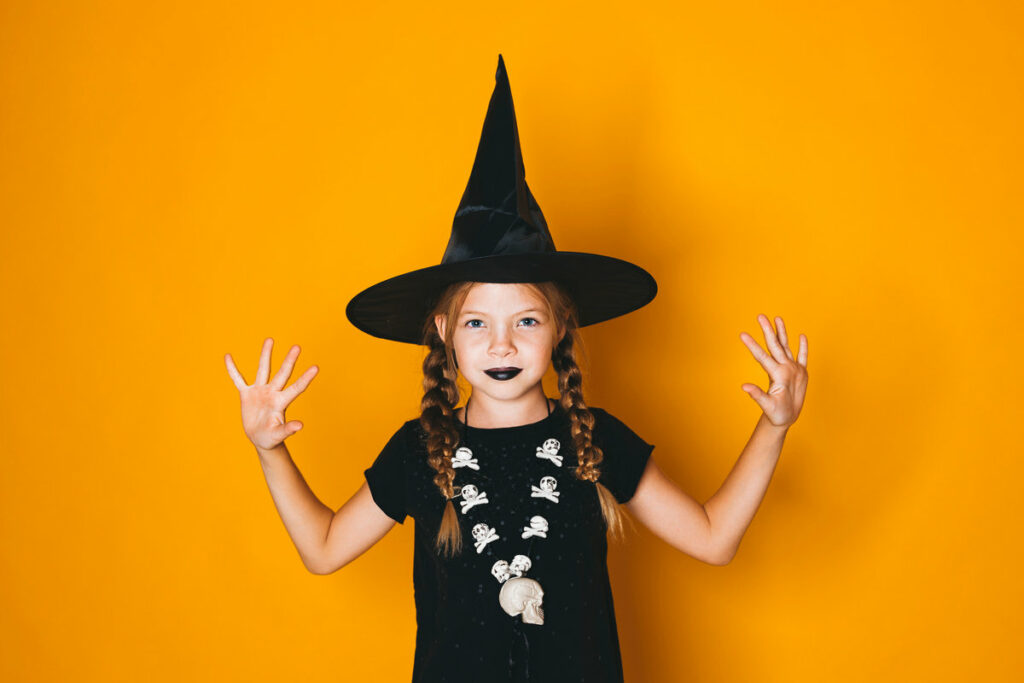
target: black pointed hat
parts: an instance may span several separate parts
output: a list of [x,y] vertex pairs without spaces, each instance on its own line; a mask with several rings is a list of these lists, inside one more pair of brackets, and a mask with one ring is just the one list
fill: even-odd
[[510,283],[553,281],[563,285],[577,306],[579,327],[594,324],[634,311],[650,302],[658,292],[654,277],[637,265],[612,257],[587,253],[557,251],[540,208],[527,185],[510,87],[502,57],[499,53],[496,77],[471,175],[454,219],[451,235],[440,264],[412,271],[375,284],[356,295],[346,307],[346,316],[358,329],[379,338],[421,344],[426,320],[446,285],[463,281]]

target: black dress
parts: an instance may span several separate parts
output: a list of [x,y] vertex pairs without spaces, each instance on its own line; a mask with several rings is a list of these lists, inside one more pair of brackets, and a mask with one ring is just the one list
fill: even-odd
[[[415,521],[413,585],[418,620],[413,683],[450,683],[526,681],[533,683],[622,683],[623,675],[607,562],[606,530],[595,485],[577,479],[573,472],[577,462],[570,435],[568,416],[557,405],[547,418],[535,423],[507,428],[484,429],[461,425],[462,445],[469,447],[479,469],[458,466],[454,482],[457,487],[473,484],[487,501],[462,511],[463,497],[453,499],[462,532],[462,554],[450,559],[438,556],[434,544],[446,501],[432,481],[435,471],[428,465],[423,432],[417,419],[406,422],[393,436],[365,474],[374,502],[400,524],[410,515]],[[590,408],[595,418],[594,441],[604,452],[600,480],[621,503],[631,499],[653,448],[615,417],[600,408]],[[497,599],[502,586],[491,570],[497,559],[511,562],[517,553],[528,556],[532,564],[523,575],[539,582],[543,590],[543,624],[523,623],[522,616],[508,616]],[[555,477],[558,502],[531,494],[545,476]],[[472,527],[485,522],[500,536],[477,549]],[[560,441],[561,466],[549,457],[538,457],[538,450],[548,438]],[[522,535],[536,514],[548,520],[546,537],[534,534],[523,540]]]

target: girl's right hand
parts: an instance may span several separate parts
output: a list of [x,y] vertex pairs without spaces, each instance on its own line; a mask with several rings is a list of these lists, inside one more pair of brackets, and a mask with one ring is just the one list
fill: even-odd
[[282,443],[287,438],[302,428],[302,423],[296,420],[287,423],[284,412],[287,407],[309,384],[318,372],[318,366],[312,366],[287,388],[283,388],[290,376],[300,350],[298,344],[292,347],[271,381],[267,382],[271,363],[272,337],[264,341],[255,382],[248,386],[228,353],[224,356],[229,374],[240,394],[243,429],[246,435],[257,449],[269,451]]

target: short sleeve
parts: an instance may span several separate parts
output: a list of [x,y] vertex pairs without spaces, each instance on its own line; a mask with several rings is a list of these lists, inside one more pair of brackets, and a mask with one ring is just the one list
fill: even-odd
[[405,467],[408,438],[408,425],[404,425],[389,440],[371,466],[363,471],[374,502],[383,512],[399,523],[404,523],[406,515],[406,478]]
[[596,420],[593,435],[595,445],[603,450],[603,460],[599,467],[601,474],[599,480],[614,496],[619,503],[624,503],[630,500],[635,492],[654,447],[646,442],[621,421],[600,408],[590,408]]

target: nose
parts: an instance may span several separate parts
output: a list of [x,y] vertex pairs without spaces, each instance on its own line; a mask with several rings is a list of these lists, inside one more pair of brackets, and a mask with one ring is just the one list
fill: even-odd
[[512,342],[511,335],[507,327],[500,325],[494,327],[490,339],[490,344],[488,350],[490,356],[497,358],[504,358],[514,353],[515,348]]

